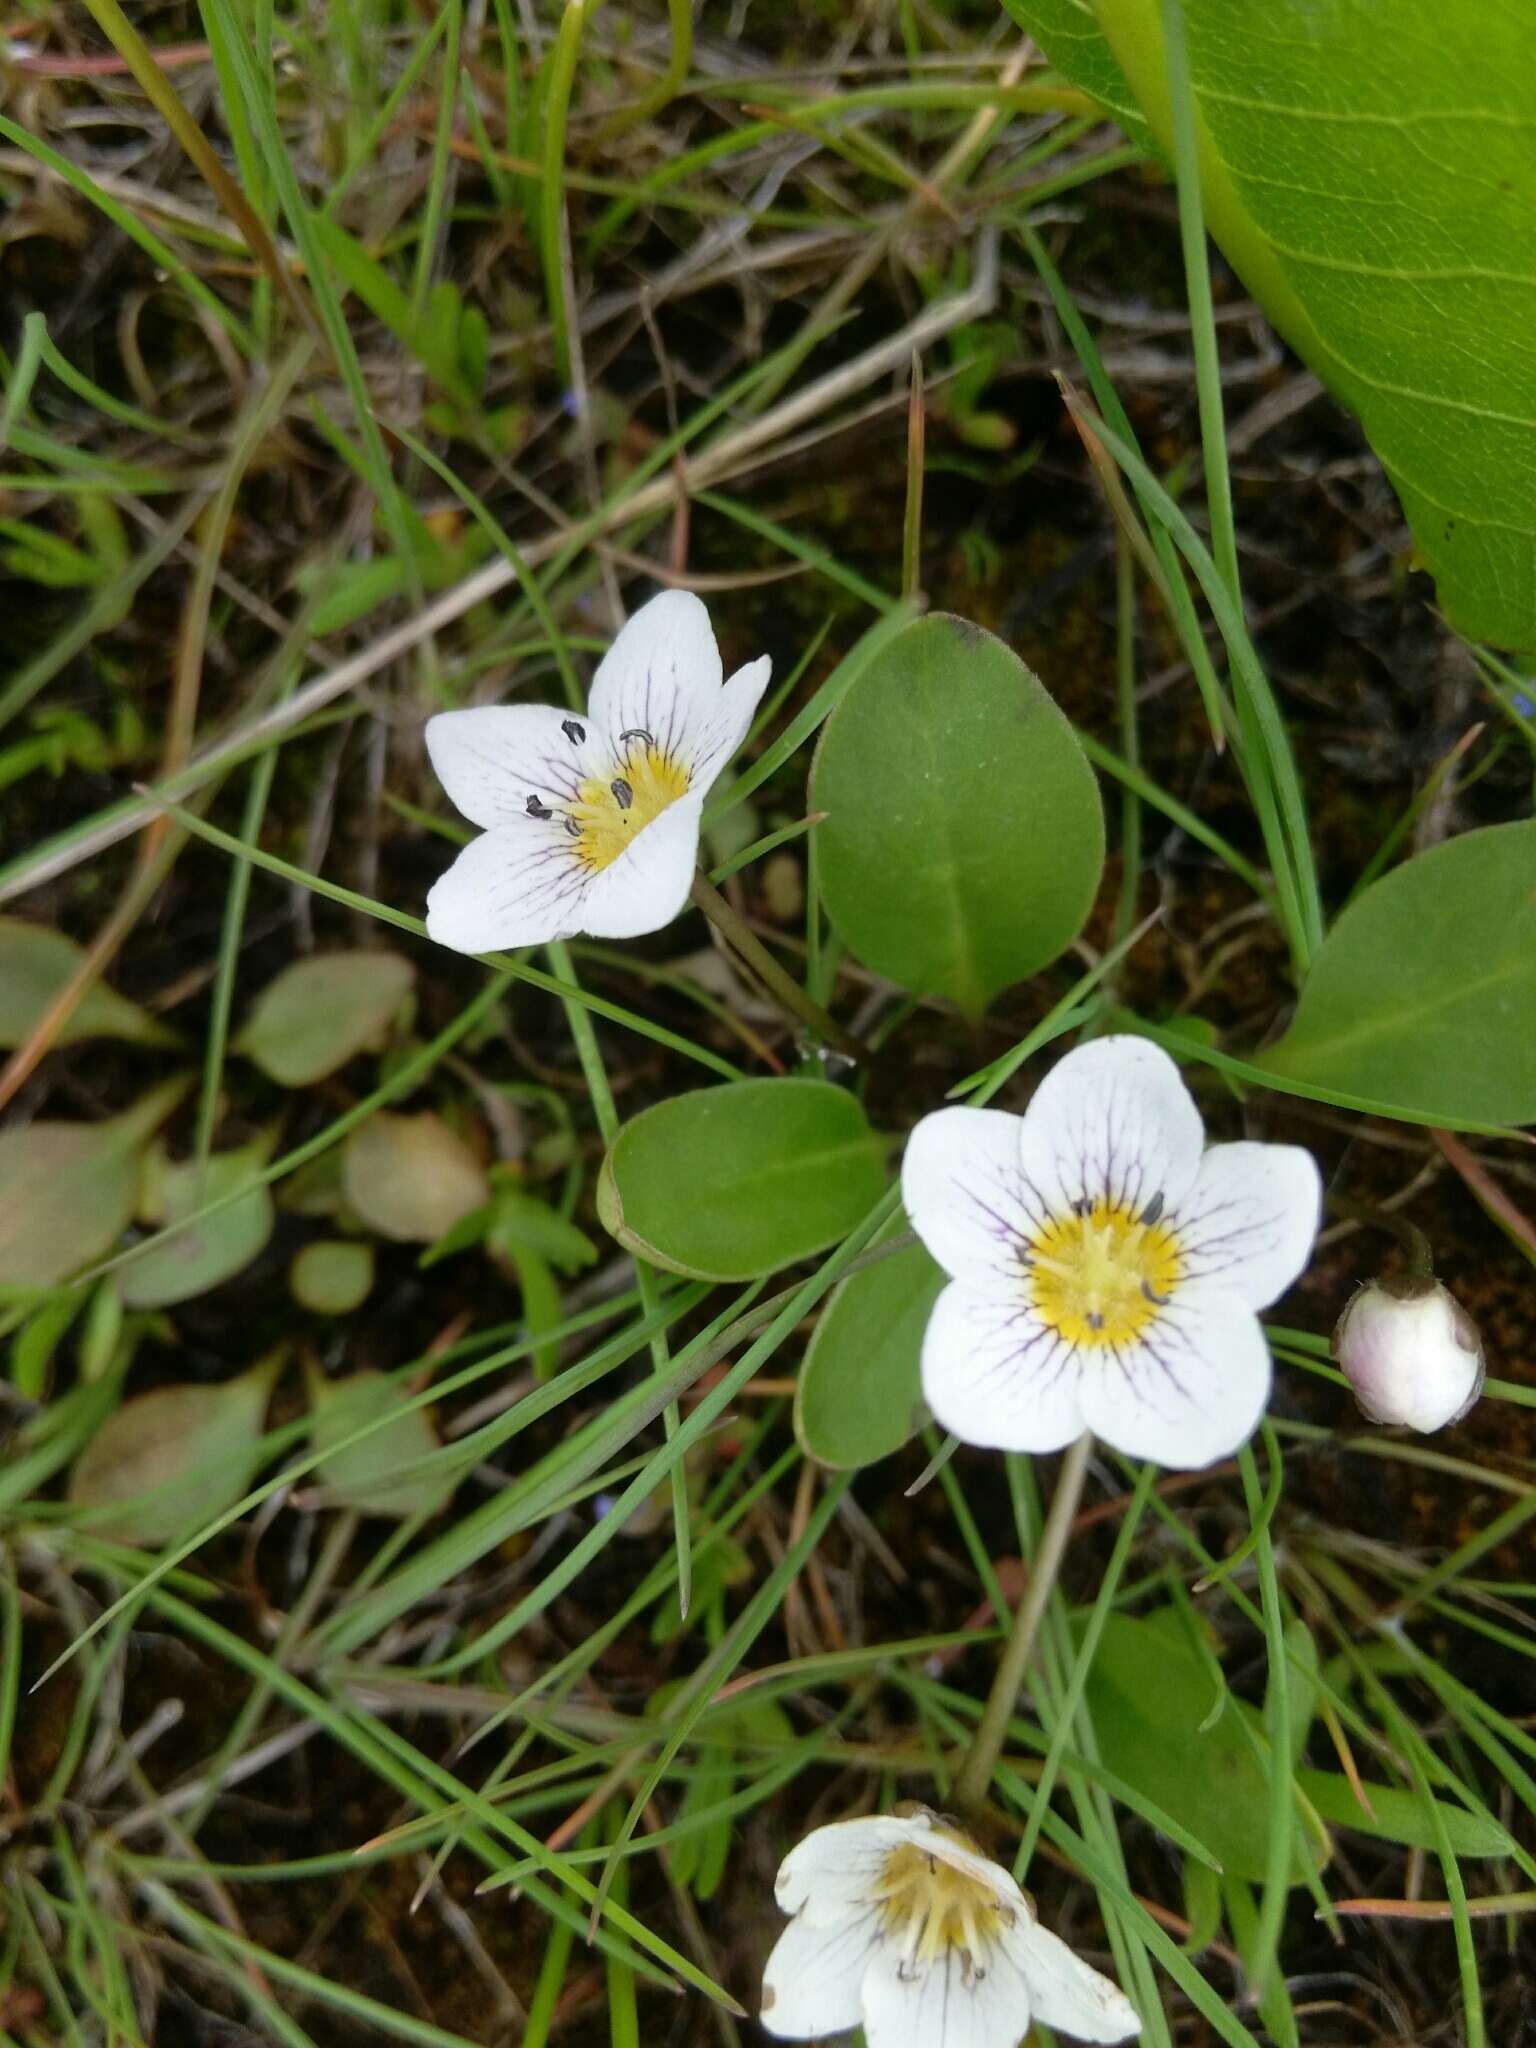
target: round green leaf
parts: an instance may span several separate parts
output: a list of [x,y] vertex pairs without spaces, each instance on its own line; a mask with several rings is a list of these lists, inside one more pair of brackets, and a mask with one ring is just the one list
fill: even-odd
[[44,1120],[0,1134],[0,1284],[41,1287],[51,1286],[114,1247],[132,1217],[138,1196],[144,1151],[153,1133],[186,1092],[187,1082],[178,1078],[150,1092],[123,1115],[97,1124]]
[[[65,935],[23,919],[0,918],[0,1047],[13,1048],[23,1043],[61,989],[70,981],[84,957],[83,950]],[[90,988],[51,1042],[58,1047],[98,1036],[153,1046],[178,1045],[178,1035],[144,1010],[98,981]]]
[[[438,1470],[413,1473],[410,1468],[439,1449],[439,1441],[428,1410],[419,1408],[396,1412],[408,1396],[391,1376],[369,1369],[335,1382],[311,1373],[312,1449],[327,1454],[314,1473],[331,1503],[364,1514],[406,1518],[434,1512],[447,1502],[457,1483],[458,1473]],[[379,1425],[354,1443],[346,1440],[373,1424]]]
[[116,1513],[90,1525],[93,1534],[121,1543],[156,1547],[184,1536],[224,1512],[248,1491],[258,1465],[265,1410],[281,1359],[271,1358],[223,1385],[167,1387],[126,1400],[104,1423],[75,1465],[69,1487],[69,1501],[82,1508],[118,1507]]
[[416,970],[402,955],[381,949],[324,953],[298,962],[286,969],[263,991],[233,1049],[252,1059],[271,1079],[286,1087],[306,1086],[336,1071],[358,1052],[378,1045],[412,986]]
[[1105,854],[1102,809],[1095,779],[1068,721],[1023,662],[995,636],[963,619],[934,614],[909,626],[859,675],[827,723],[811,773],[810,808],[827,814],[818,831],[821,890],[827,913],[847,945],[866,965],[917,993],[946,996],[975,1015],[1001,990],[1057,958],[1079,931],[1096,893]]
[[358,1307],[370,1292],[374,1277],[374,1252],[371,1244],[344,1240],[322,1240],[303,1247],[294,1258],[290,1272],[290,1288],[299,1304],[312,1312],[329,1315],[346,1314]]
[[1425,1122],[1519,1124],[1536,1121],[1536,821],[1479,829],[1440,845],[1384,875],[1338,918],[1310,969],[1291,1026],[1279,1042],[1254,1058],[1257,1064],[1283,1076],[1392,1105],[1398,1113]]
[[212,1156],[201,1170],[195,1160],[161,1166],[153,1178],[155,1198],[151,1220],[173,1226],[216,1201],[237,1195],[227,1206],[155,1244],[120,1273],[120,1291],[126,1307],[157,1308],[185,1301],[207,1292],[249,1265],[260,1254],[273,1228],[274,1210],[269,1188],[255,1179],[271,1151],[270,1139],[263,1138],[238,1149]]
[[858,1469],[894,1452],[921,1426],[924,1416],[920,1377],[921,1346],[928,1318],[947,1277],[921,1244],[915,1244],[848,1278],[835,1289],[811,1339],[800,1370],[794,1412],[796,1434],[803,1450],[820,1464],[840,1470]]
[[777,1079],[739,1082],[682,1094],[643,1112],[620,1131],[604,1162],[598,1193],[599,1216],[607,1229],[630,1250],[654,1265],[693,1277],[734,1281],[763,1276],[840,1240],[868,1211],[885,1188],[884,1145],[868,1128],[861,1105],[846,1091],[817,1080]]
[[489,1185],[479,1164],[463,1141],[437,1115],[427,1112],[413,1116],[380,1112],[352,1131],[344,1144],[342,1166],[345,1198],[360,1219],[384,1237],[403,1242],[433,1243],[466,1215],[489,1201]]

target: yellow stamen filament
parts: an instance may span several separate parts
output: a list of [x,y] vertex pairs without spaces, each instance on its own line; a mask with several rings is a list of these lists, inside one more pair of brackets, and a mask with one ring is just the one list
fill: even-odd
[[1131,1208],[1100,1201],[1084,1215],[1072,1214],[1051,1221],[1026,1247],[1024,1257],[1034,1305],[1043,1320],[1066,1341],[1078,1346],[1119,1346],[1137,1337],[1172,1296],[1184,1269],[1180,1246],[1174,1233],[1158,1221],[1144,1222]]
[[[1002,1926],[1012,1921],[1013,1913],[988,1882],[929,1853],[919,1842],[909,1842],[893,1850],[883,1863],[875,1893],[888,1937],[901,1944],[903,1973],[921,1974],[946,1955],[958,1954],[967,1973],[983,1967]],[[962,1842],[957,1833],[949,1838]]]
[[628,847],[639,833],[690,788],[690,776],[685,766],[650,742],[632,742],[607,781],[589,777],[579,785],[576,800],[567,812],[578,861],[592,873],[608,868]]

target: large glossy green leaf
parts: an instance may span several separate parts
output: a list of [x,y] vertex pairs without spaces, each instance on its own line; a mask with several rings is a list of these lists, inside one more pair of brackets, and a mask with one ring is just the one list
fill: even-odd
[[115,1507],[116,1512],[90,1524],[93,1533],[121,1543],[158,1546],[187,1535],[223,1512],[246,1493],[257,1468],[266,1406],[281,1360],[273,1356],[235,1379],[216,1386],[173,1386],[132,1397],[111,1414],[84,1450],[71,1475],[69,1500],[81,1508]]
[[1392,1103],[1404,1114],[1432,1123],[1451,1120],[1514,1124],[1536,1121],[1536,821],[1472,831],[1419,855],[1376,881],[1337,921],[1308,973],[1294,1019],[1282,1040],[1257,1056],[1257,1064],[1285,1077]]
[[[0,1047],[12,1048],[22,1044],[47,1008],[77,970],[85,954],[74,941],[48,927],[17,918],[0,918]],[[177,1035],[149,1013],[98,981],[91,987],[51,1042],[58,1047],[94,1037],[108,1037],[155,1047],[178,1044]]]
[[[1536,87],[1536,35],[1526,9],[1417,0],[1272,0],[1261,11],[1226,0],[1182,0],[1197,107],[1203,193],[1210,230],[1281,332],[1359,417],[1400,496],[1446,612],[1464,633],[1523,648],[1536,643],[1536,358],[1528,346],[1536,273],[1530,257],[1536,173],[1528,126]],[[1172,133],[1159,0],[1007,0],[1063,72],[1111,106],[1136,103],[1166,148]]]
[[1067,948],[1088,913],[1100,878],[1104,848],[1102,811],[1095,779],[1067,719],[1022,661],[995,636],[965,620],[937,614],[908,626],[857,679],[827,723],[812,770],[810,803],[827,816],[818,829],[822,896],[831,921],[863,963],[919,994],[940,994],[977,1014],[999,990],[1044,966]]
[[622,1244],[650,1263],[694,1277],[730,1281],[763,1276],[838,1241],[867,1213],[885,1187],[884,1145],[869,1129],[859,1102],[844,1090],[813,1079],[752,1080],[684,1093],[641,1113],[621,1129],[604,1162],[597,1203],[602,1223]]
[[165,1307],[203,1294],[248,1266],[261,1252],[273,1229],[274,1211],[270,1190],[256,1179],[272,1150],[271,1136],[211,1157],[201,1169],[194,1160],[169,1164],[153,1153],[146,1179],[152,1195],[142,1212],[150,1222],[170,1227],[231,1196],[227,1206],[157,1242],[123,1270],[119,1287],[126,1306],[138,1308]]
[[800,1370],[794,1412],[796,1435],[807,1454],[825,1466],[844,1470],[860,1468],[894,1452],[921,1426],[924,1415],[920,1378],[921,1345],[928,1318],[947,1276],[920,1244],[914,1244],[838,1284],[811,1338]]
[[[1262,1882],[1267,1872],[1269,1755],[1254,1712],[1232,1697],[1207,1727],[1217,1690],[1216,1674],[1191,1641],[1178,1614],[1165,1609],[1144,1619],[1112,1614],[1103,1630],[1086,1691],[1103,1763],[1177,1821],[1214,1856],[1227,1876]],[[1305,1834],[1314,1861],[1321,1861],[1327,1845],[1319,1828]],[[1299,1852],[1293,1862],[1292,1882],[1302,1883],[1305,1873]]]
[[413,984],[415,969],[403,956],[383,949],[323,953],[297,962],[278,975],[261,994],[233,1048],[249,1057],[272,1079],[289,1088],[308,1085],[331,1074],[359,1052],[379,1042]]
[[188,1083],[180,1078],[155,1089],[118,1117],[95,1124],[42,1120],[0,1135],[0,1284],[41,1287],[53,1285],[114,1246],[136,1209],[144,1152],[151,1137],[185,1093]]

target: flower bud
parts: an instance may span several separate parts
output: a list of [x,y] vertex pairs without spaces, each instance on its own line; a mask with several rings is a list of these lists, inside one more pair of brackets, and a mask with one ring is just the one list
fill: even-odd
[[1364,1414],[1372,1421],[1408,1427],[1423,1433],[1436,1431],[1464,1416],[1481,1392],[1485,1371],[1481,1340],[1474,1321],[1444,1286],[1428,1279],[1392,1282],[1375,1281],[1360,1287],[1349,1301],[1335,1329],[1332,1348]]

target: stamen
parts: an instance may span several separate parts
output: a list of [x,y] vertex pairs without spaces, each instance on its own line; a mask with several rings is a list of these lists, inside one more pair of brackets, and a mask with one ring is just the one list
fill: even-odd
[[567,719],[562,721],[561,729],[569,741],[574,745],[582,744],[586,736],[585,729],[576,719]]
[[628,810],[634,802],[634,794],[631,784],[623,778],[615,778],[610,785],[611,791],[621,810]]
[[637,739],[643,741],[648,747],[655,747],[655,740],[649,731],[643,728],[632,728],[621,731],[619,738],[621,746],[630,741]]
[[540,800],[536,794],[530,794],[527,799],[526,806],[527,815],[542,820],[549,820],[553,815],[552,810]]
[[1162,1215],[1165,1203],[1164,1192],[1160,1190],[1151,1198],[1138,1219],[1143,1226],[1149,1226],[1156,1223]]
[[1165,1306],[1171,1297],[1154,1289],[1149,1280],[1143,1279],[1141,1289],[1143,1296],[1151,1303],[1156,1306]]
[[1136,1338],[1171,1299],[1183,1273],[1183,1254],[1176,1234],[1159,1220],[1162,1198],[1159,1194],[1141,1213],[1103,1198],[1097,1203],[1073,1201],[1069,1212],[1047,1222],[1027,1244],[1023,1265],[1029,1297],[1038,1315],[1055,1334],[1070,1345],[1088,1348],[1119,1347]]
[[580,839],[582,835],[582,827],[580,823],[574,816],[567,814],[564,821],[564,826],[568,835],[575,839]]

